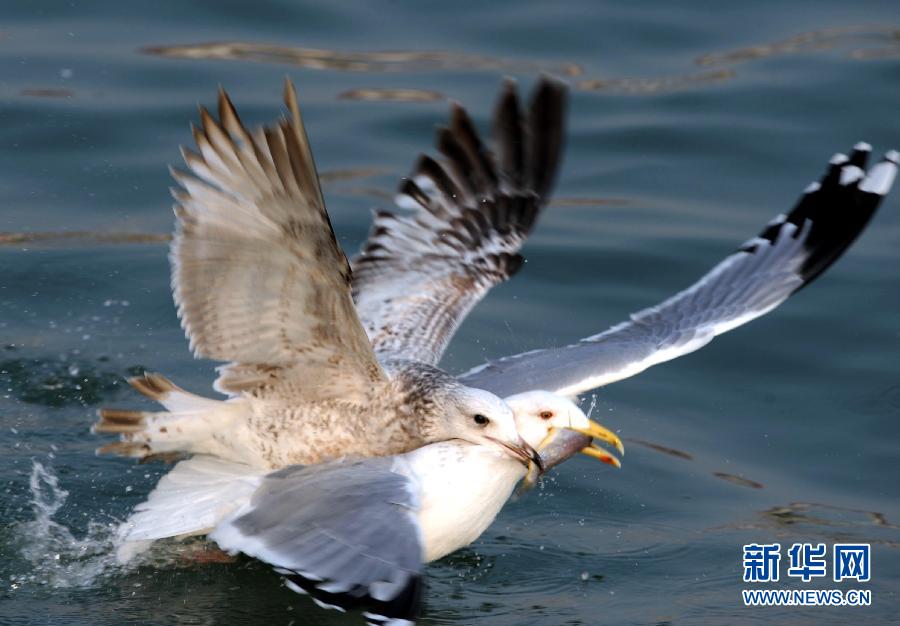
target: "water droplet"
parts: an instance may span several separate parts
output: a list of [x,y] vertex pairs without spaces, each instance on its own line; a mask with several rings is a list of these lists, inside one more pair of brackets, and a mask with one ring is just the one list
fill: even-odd
[[591,400],[588,411],[586,413],[587,417],[590,418],[596,406],[597,402],[597,397],[596,393],[591,395]]

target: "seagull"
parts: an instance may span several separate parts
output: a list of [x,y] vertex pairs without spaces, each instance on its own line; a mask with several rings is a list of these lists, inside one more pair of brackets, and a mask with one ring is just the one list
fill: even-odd
[[[536,390],[572,397],[699,349],[717,336],[769,312],[820,275],[841,256],[864,229],[895,180],[900,154],[891,150],[867,171],[871,146],[860,141],[849,155],[835,154],[821,180],[810,185],[790,212],[781,214],[689,288],[607,330],[567,346],[537,350],[488,362],[454,378],[436,367],[458,325],[493,286],[511,277],[524,263],[519,251],[545,205],[556,176],[563,140],[565,90],[556,80],[539,80],[526,113],[522,112],[513,82],[503,86],[494,117],[492,149],[485,148],[464,108],[453,104],[450,125],[438,131],[437,145],[443,159],[422,156],[398,192],[397,207],[412,213],[378,212],[363,251],[348,265],[337,245],[322,201],[293,88],[288,84],[285,97],[293,120],[251,134],[240,122],[228,97],[220,92],[219,123],[201,109],[203,129],[194,131],[200,153],[184,151],[190,174],[174,173],[184,189],[175,193],[180,227],[173,245],[173,284],[180,315],[196,355],[233,362],[221,368],[216,389],[232,396],[223,402],[189,394],[157,374],[133,380],[136,389],[165,405],[167,413],[104,410],[95,430],[122,434],[122,440],[100,450],[141,457],[180,451],[201,455],[177,465],[157,489],[182,481],[185,490],[203,481],[187,469],[205,463],[241,463],[249,504],[237,508],[214,496],[206,499],[207,512],[196,516],[194,531],[208,531],[225,549],[247,553],[279,566],[296,587],[334,596],[364,597],[401,608],[381,607],[371,613],[373,623],[401,624],[416,602],[416,568],[358,589],[328,578],[353,558],[333,540],[321,552],[301,550],[305,526],[281,526],[299,513],[284,503],[306,503],[321,514],[340,511],[360,534],[369,527],[357,514],[377,475],[394,522],[426,558],[445,552],[420,542],[422,502],[441,498],[441,484],[422,479],[422,468],[393,471],[438,451],[468,446],[496,459],[518,458],[515,483],[523,477],[526,463],[543,464],[523,428],[502,438],[473,435],[470,427],[507,422],[520,394]],[[490,521],[512,490],[491,487],[491,504],[450,513]],[[538,445],[561,459],[576,446],[562,437]],[[463,476],[462,492],[477,487],[467,462],[450,464]],[[452,550],[460,540],[453,525],[434,536]],[[612,441],[609,432],[582,423],[580,436]],[[265,552],[277,540],[298,550]]]
[[[285,577],[286,587],[308,595],[325,608],[362,608],[369,624],[412,625],[420,610],[424,564],[451,553],[477,539],[492,522],[517,485],[536,465],[495,446],[455,439],[431,444],[401,455],[338,460],[310,466],[293,465],[271,473],[204,454],[178,463],[121,527],[118,554],[123,562],[156,539],[204,534],[232,555],[241,552],[270,564]],[[580,451],[617,467],[618,458],[593,443],[589,433],[597,427],[573,401],[549,392],[530,391],[505,399],[516,415],[516,425],[525,442],[539,450],[544,468],[552,467]],[[612,434],[615,447],[622,453],[621,441]]]
[[449,124],[437,131],[436,145],[443,158],[422,155],[396,194],[399,211],[376,211],[370,235],[350,265],[337,245],[324,204],[294,88],[287,80],[284,97],[292,119],[251,133],[244,127],[224,90],[219,93],[219,123],[201,107],[202,128],[193,130],[199,152],[182,150],[189,172],[172,171],[182,188],[175,191],[178,228],[172,247],[173,289],[178,311],[196,356],[233,361],[222,367],[214,388],[231,396],[224,402],[187,394],[159,374],[132,379],[137,390],[166,406],[167,413],[104,409],[94,431],[119,433],[122,439],[99,450],[143,458],[170,453],[210,454],[269,469],[346,457],[399,454],[442,439],[463,438],[476,443],[488,437],[516,446],[511,411],[499,398],[531,390],[547,390],[571,397],[639,373],[647,368],[697,350],[717,336],[769,312],[820,275],[841,256],[863,230],[895,180],[900,155],[892,149],[867,172],[870,144],[858,142],[850,155],[835,154],[820,181],[810,184],[791,211],[782,213],[690,287],[608,329],[572,344],[492,360],[455,377],[436,367],[458,325],[491,288],[512,276],[524,264],[520,250],[546,204],[561,160],[567,95],[563,83],[543,76],[524,111],[514,81],[504,83],[493,116],[491,148],[484,145],[463,106],[452,104]]
[[291,118],[251,132],[243,125],[228,95],[220,89],[218,122],[201,106],[201,127],[192,129],[198,150],[182,150],[188,172],[171,170],[180,188],[173,191],[177,226],[170,254],[174,300],[195,356],[232,362],[220,368],[214,388],[230,397],[225,402],[185,392],[160,374],[148,374],[129,381],[138,391],[166,407],[162,412],[103,409],[93,431],[119,434],[121,439],[98,450],[138,458],[181,453],[211,455],[266,469],[323,462],[330,459],[398,454],[449,438],[505,446],[526,460],[538,457],[519,437],[511,409],[495,394],[463,384],[436,366],[455,328],[490,287],[508,278],[523,262],[518,252],[535,222],[555,178],[564,132],[566,89],[549,77],[538,84],[526,113],[521,110],[514,83],[508,82],[500,98],[494,124],[496,140],[493,153],[484,149],[464,108],[454,104],[450,126],[438,132],[443,162],[424,155],[402,189],[404,201],[420,204],[413,216],[377,212],[371,234],[351,267],[337,242],[326,209],[293,84],[286,80],[285,101]]

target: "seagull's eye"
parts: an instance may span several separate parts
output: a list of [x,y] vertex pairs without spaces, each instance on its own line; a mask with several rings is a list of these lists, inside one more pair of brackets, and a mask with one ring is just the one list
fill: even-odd
[[481,414],[476,414],[473,418],[474,422],[479,426],[483,426],[487,425],[490,421],[487,417]]
[[539,417],[544,420],[548,420],[552,418],[554,415],[553,411],[548,410],[544,410],[539,413]]

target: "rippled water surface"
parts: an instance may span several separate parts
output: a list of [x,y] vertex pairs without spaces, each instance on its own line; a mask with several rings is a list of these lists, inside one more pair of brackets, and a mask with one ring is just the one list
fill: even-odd
[[[900,146],[900,12],[896,2],[598,3],[229,2],[7,2],[0,10],[0,479],[0,618],[2,624],[358,624],[358,618],[323,612],[285,589],[269,568],[247,559],[225,564],[196,556],[201,544],[162,547],[157,564],[122,573],[109,559],[110,528],[146,495],[164,468],[93,456],[92,415],[100,404],[146,406],[120,381],[142,369],[161,370],[190,390],[208,392],[213,364],[191,359],[169,295],[165,239],[172,225],[166,165],[176,161],[199,102],[212,105],[218,84],[228,88],[247,121],[266,122],[278,114],[283,75],[296,80],[338,238],[349,252],[358,246],[368,227],[370,207],[384,204],[455,98],[484,125],[502,75],[516,76],[526,88],[541,71],[564,77],[573,85],[569,143],[556,198],[527,247],[525,271],[479,306],[457,336],[444,365],[458,371],[483,359],[590,335],[685,286],[794,200],[831,154],[865,138],[879,150]],[[541,490],[509,505],[486,534],[471,547],[430,566],[425,624],[556,625],[564,624],[887,623],[897,618],[900,581],[900,195],[894,193],[853,249],[823,279],[775,312],[696,353],[600,391],[594,416],[625,437],[628,453],[619,472],[580,457],[561,467]],[[748,609],[741,607],[741,547],[745,542],[871,542],[873,549],[872,608]]]

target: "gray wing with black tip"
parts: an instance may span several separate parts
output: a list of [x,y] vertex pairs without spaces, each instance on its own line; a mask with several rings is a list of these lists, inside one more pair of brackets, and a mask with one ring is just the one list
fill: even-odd
[[292,466],[267,476],[247,507],[217,527],[209,536],[230,553],[242,552],[274,566],[293,590],[311,595],[317,602],[330,608],[366,610],[372,623],[389,624],[415,620],[421,597],[423,552],[417,519],[418,501],[417,485],[406,473],[407,463],[403,457],[380,457],[351,462],[337,462],[311,466]]
[[791,212],[773,219],[758,236],[746,242],[693,285],[657,305],[631,315],[629,320],[569,346],[534,351],[486,363],[458,377],[463,383],[505,396],[531,389],[543,389],[571,396],[635,375],[653,365],[693,352],[717,336],[767,313],[815,279],[838,259],[864,229],[894,181],[900,156],[892,150],[866,173],[866,163],[871,147],[860,142],[849,157],[841,154],[834,156],[823,179],[810,185]]

